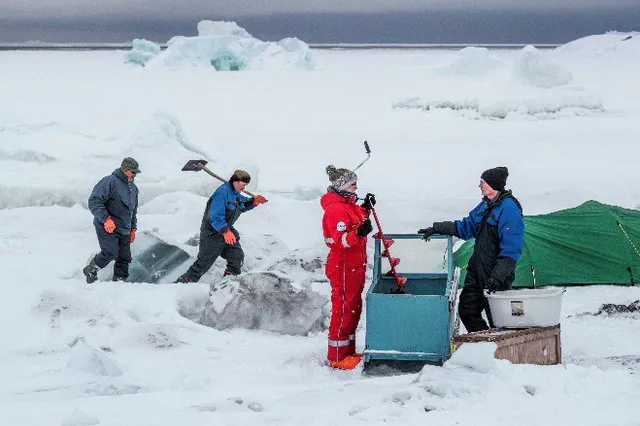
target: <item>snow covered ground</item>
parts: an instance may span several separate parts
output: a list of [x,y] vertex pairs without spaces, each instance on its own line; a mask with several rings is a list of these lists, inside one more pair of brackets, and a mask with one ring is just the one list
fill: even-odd
[[[461,218],[478,202],[478,176],[487,168],[505,164],[510,170],[508,185],[524,206],[525,214],[545,213],[591,200],[640,209],[637,163],[640,128],[640,35],[611,33],[582,39],[553,50],[414,50],[312,51],[316,69],[215,72],[208,68],[148,69],[124,63],[125,52],[1,52],[0,57],[0,279],[0,341],[0,417],[6,425],[199,425],[205,422],[229,425],[260,424],[462,424],[491,425],[503,422],[522,424],[640,425],[640,313],[596,314],[604,302],[628,305],[640,299],[640,288],[608,287],[568,288],[562,311],[563,366],[542,367],[492,360],[492,345],[463,346],[444,367],[427,367],[419,374],[384,377],[364,377],[360,371],[334,371],[325,366],[326,335],[321,321],[302,336],[288,330],[215,329],[199,324],[211,284],[220,279],[218,266],[195,285],[101,282],[87,286],[80,271],[98,247],[86,202],[91,187],[129,155],[139,160],[142,173],[135,179],[140,189],[139,232],[175,244],[193,256],[198,250],[188,241],[197,234],[206,199],[218,184],[210,175],[180,171],[188,159],[206,158],[212,171],[226,177],[237,167],[253,173],[251,190],[265,195],[270,202],[241,217],[237,224],[246,253],[246,276],[267,271],[295,288],[329,295],[318,259],[324,260],[318,197],[329,183],[323,169],[328,165],[353,168],[364,159],[363,140],[369,140],[372,157],[358,172],[360,191],[377,194],[379,215],[386,233],[412,232],[434,221]],[[358,330],[358,349],[364,346],[364,322]],[[326,305],[313,312],[326,316]]]

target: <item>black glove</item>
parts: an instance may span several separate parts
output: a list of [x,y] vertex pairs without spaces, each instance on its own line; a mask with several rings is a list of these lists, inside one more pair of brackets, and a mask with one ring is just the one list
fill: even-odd
[[457,236],[457,228],[454,221],[445,221],[443,222],[434,222],[433,225],[436,234],[445,235]]
[[430,227],[426,228],[420,229],[416,232],[423,235],[424,240],[428,240],[431,236],[435,234],[435,231],[433,227]]
[[366,219],[358,228],[357,231],[357,235],[363,237],[367,236],[368,234],[372,232],[373,228],[372,224],[370,219]]
[[360,206],[368,210],[372,210],[376,203],[375,195],[370,193],[367,193],[365,197],[364,202]]
[[487,280],[487,287],[488,293],[495,293],[496,291],[500,291],[501,287],[500,283],[495,278],[491,277]]

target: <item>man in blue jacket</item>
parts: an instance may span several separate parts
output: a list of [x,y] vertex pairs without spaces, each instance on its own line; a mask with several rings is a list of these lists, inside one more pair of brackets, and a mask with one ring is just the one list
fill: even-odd
[[139,164],[135,159],[128,157],[123,159],[120,168],[113,171],[111,175],[105,177],[96,184],[88,200],[88,207],[94,218],[93,222],[101,251],[93,257],[87,266],[83,270],[87,283],[92,283],[96,281],[98,271],[108,265],[111,261],[115,260],[113,277],[113,281],[125,281],[128,277],[129,264],[131,260],[130,244],[134,241],[137,225],[138,189],[134,182],[135,176],[140,173]]
[[217,188],[207,202],[200,229],[200,239],[198,256],[196,260],[184,274],[178,278],[176,282],[186,283],[198,281],[212,266],[219,256],[226,260],[227,265],[223,275],[239,275],[244,259],[244,253],[239,241],[240,237],[238,232],[233,226],[241,214],[267,201],[263,196],[259,195],[254,198],[246,197],[240,194],[250,182],[250,176],[246,171],[236,170],[228,181]]
[[[521,205],[513,195],[511,190],[505,190],[508,173],[507,167],[497,167],[483,172],[479,186],[484,199],[464,219],[451,222],[434,222],[432,226],[418,231],[427,239],[434,234],[451,235],[467,240],[475,238],[475,245],[473,253],[468,263],[467,272],[459,302],[459,312],[460,318],[468,332],[485,330],[489,327],[482,317],[482,312],[487,305],[484,289],[492,292],[510,289],[515,277],[515,265],[522,252],[524,225]],[[491,324],[490,312],[486,312],[490,322]]]

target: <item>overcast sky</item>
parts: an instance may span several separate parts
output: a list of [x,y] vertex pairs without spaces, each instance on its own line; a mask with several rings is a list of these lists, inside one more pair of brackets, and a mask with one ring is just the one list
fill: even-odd
[[561,43],[586,35],[612,30],[626,31],[640,30],[640,0],[319,0],[102,0],[0,0],[0,42],[14,42],[34,40],[51,41],[129,41],[133,38],[146,38],[162,42],[175,35],[194,35],[197,22],[203,19],[234,20],[259,39],[275,40],[288,36],[295,36],[310,43],[357,42],[458,43]]

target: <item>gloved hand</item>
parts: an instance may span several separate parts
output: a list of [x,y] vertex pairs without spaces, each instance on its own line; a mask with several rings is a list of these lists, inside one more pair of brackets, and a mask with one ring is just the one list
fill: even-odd
[[135,239],[136,233],[136,229],[131,229],[130,232],[130,243],[133,243]]
[[357,231],[357,235],[363,237],[367,236],[373,229],[373,227],[370,219],[367,219],[358,227]]
[[227,229],[229,230],[224,231],[222,234],[226,244],[231,245],[235,244],[237,240],[235,236],[231,230]]
[[370,193],[367,193],[365,197],[364,202],[360,206],[368,210],[372,210],[374,207],[376,203],[375,195]]
[[429,227],[427,228],[423,228],[418,230],[417,233],[422,234],[423,234],[423,238],[424,240],[428,240],[431,236],[435,234],[435,231],[433,227]]
[[114,222],[111,217],[112,216],[108,216],[104,223],[104,228],[106,232],[110,234],[114,232],[116,228],[116,226]]
[[496,291],[500,291],[500,283],[495,278],[491,277],[487,280],[487,287],[488,293],[495,293]]
[[267,202],[268,201],[265,197],[261,195],[257,195],[253,200],[253,205],[254,207]]

